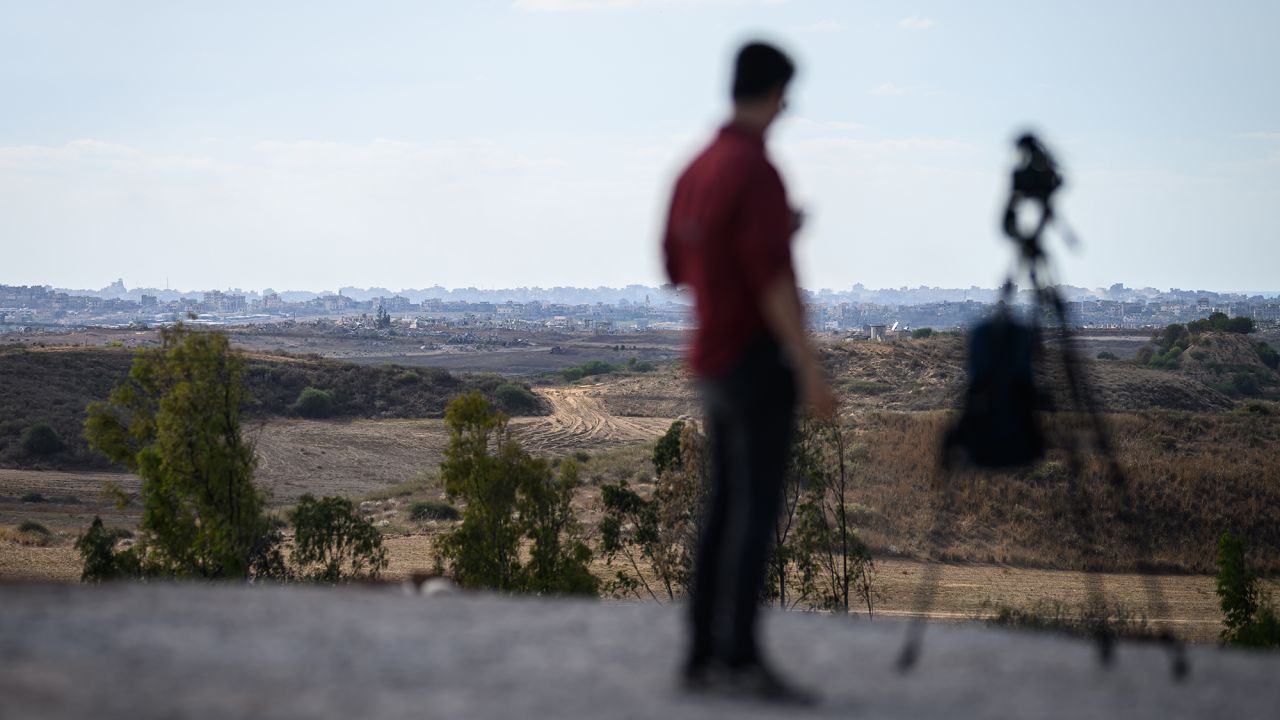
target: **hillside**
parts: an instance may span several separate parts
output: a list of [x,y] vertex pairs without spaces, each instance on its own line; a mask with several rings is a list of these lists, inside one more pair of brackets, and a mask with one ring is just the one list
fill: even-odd
[[[105,469],[111,465],[89,450],[81,434],[87,404],[106,399],[112,388],[127,378],[133,355],[132,350],[112,348],[0,346],[0,375],[5,385],[0,397],[0,467]],[[496,388],[508,381],[496,375],[467,375],[429,368],[409,368],[393,365],[363,365],[331,360],[254,354],[246,356],[246,384],[255,402],[246,410],[250,418],[297,417],[291,406],[303,389],[310,386],[333,392],[333,417],[339,419],[374,418],[441,418],[448,400],[460,392],[478,390],[494,400]],[[23,431],[34,423],[48,423],[64,441],[66,449],[48,456],[35,456],[25,451],[20,443]],[[548,413],[545,402],[533,396],[527,408],[506,408],[512,415]]]
[[[826,342],[818,348],[846,415],[864,411],[934,411],[958,408],[965,383],[965,340],[959,336],[943,335],[925,339],[874,342],[860,340]],[[1219,385],[1221,376],[1208,369],[1213,360],[1206,360],[1203,368],[1190,364],[1187,370],[1163,370],[1142,366],[1133,361],[1082,359],[1083,366],[1102,408],[1110,412],[1137,412],[1157,409],[1215,413],[1236,407],[1238,397]],[[677,366],[666,366],[652,376],[598,379],[603,400],[611,412],[621,415],[674,417],[699,414],[695,387]],[[1067,396],[1065,379],[1060,362],[1052,347],[1041,370],[1048,389],[1062,406]],[[1255,369],[1270,372],[1254,358]],[[1231,359],[1218,361],[1230,368]]]

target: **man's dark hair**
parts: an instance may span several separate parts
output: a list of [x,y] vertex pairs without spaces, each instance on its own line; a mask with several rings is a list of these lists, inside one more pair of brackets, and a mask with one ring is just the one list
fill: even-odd
[[735,101],[762,99],[775,90],[785,86],[793,77],[795,70],[792,60],[778,48],[762,42],[752,42],[744,46],[737,55],[732,92],[732,96]]

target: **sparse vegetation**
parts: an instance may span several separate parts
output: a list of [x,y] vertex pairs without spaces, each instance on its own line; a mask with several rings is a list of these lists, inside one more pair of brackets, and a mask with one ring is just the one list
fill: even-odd
[[1073,604],[1054,599],[1043,599],[1026,606],[1013,606],[985,601],[979,612],[981,618],[990,625],[1022,630],[1059,632],[1075,636],[1095,638],[1102,635],[1122,639],[1147,640],[1157,638],[1160,634],[1149,623],[1145,616],[1112,599],[1097,598],[1088,602]]
[[294,548],[290,560],[297,578],[330,583],[362,578],[376,578],[388,563],[381,535],[369,521],[360,516],[352,502],[346,498],[329,496],[318,499],[309,494],[304,494],[289,515],[289,521],[294,527]]

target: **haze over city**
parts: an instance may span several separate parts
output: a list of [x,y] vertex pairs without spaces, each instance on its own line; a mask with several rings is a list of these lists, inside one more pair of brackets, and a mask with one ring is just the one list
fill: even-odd
[[0,13],[0,89],[13,111],[0,115],[0,209],[6,253],[0,283],[97,289],[122,276],[129,287],[323,289],[349,284],[393,288],[661,284],[657,239],[673,173],[725,116],[730,51],[745,37],[770,37],[796,54],[800,71],[772,151],[808,221],[795,250],[805,287],[992,286],[1001,279],[1009,254],[995,227],[1016,132],[1035,127],[1061,156],[1068,182],[1060,207],[1084,245],[1064,258],[1061,279],[1074,285],[1273,290],[1280,252],[1272,210],[1280,198],[1280,101],[1268,88],[1280,56],[1272,37],[1280,7],[1268,2],[1236,3],[1229,9],[1186,3],[1085,3],[1062,7],[996,4],[594,0],[519,0],[460,4],[381,3],[375,8],[321,4],[6,4]]

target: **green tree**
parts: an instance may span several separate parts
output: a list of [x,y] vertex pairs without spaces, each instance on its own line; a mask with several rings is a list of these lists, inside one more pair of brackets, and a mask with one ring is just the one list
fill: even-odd
[[304,494],[288,516],[295,530],[294,549],[291,559],[299,577],[321,582],[337,582],[345,579],[365,577],[376,578],[388,563],[380,532],[367,520],[358,513],[351,500],[342,497],[328,496],[318,499],[310,494]]
[[142,574],[141,560],[135,547],[119,551],[115,549],[122,532],[118,530],[106,530],[100,517],[95,516],[90,528],[76,539],[74,546],[81,556],[82,562],[81,582],[98,582],[128,578],[136,578]]
[[20,442],[23,449],[30,454],[44,456],[55,454],[65,447],[63,440],[53,428],[45,422],[33,424],[25,429],[20,438]]
[[[671,601],[691,590],[697,545],[699,540],[709,467],[707,441],[695,422],[675,421],[659,441],[654,453],[654,465],[659,471],[653,494],[646,500],[623,482],[601,487],[605,513],[599,525],[602,552],[608,566],[620,565],[608,586],[609,590]],[[648,581],[650,576],[655,579],[658,589]],[[642,562],[649,566],[642,571]]]
[[1230,533],[1224,533],[1219,540],[1218,559],[1219,570],[1216,582],[1216,588],[1224,618],[1221,638],[1225,643],[1253,647],[1280,647],[1280,617],[1261,589],[1257,578],[1248,570],[1245,559],[1245,544],[1242,538]]
[[390,315],[382,304],[380,304],[376,311],[375,322],[375,327],[378,329],[389,329],[392,325],[392,320]]
[[676,419],[658,440],[655,445],[652,458],[656,476],[660,476],[669,469],[681,470],[681,454],[680,439],[685,427],[685,421]]
[[532,541],[528,561],[522,569],[521,578],[522,589],[529,592],[567,594],[597,594],[600,582],[588,569],[593,554],[582,538],[581,528],[570,505],[581,481],[578,463],[570,457],[561,463],[558,477],[553,477],[548,463],[540,458],[530,458],[523,465],[518,495],[517,510],[526,537]]
[[[491,408],[482,395],[474,391],[454,398],[445,412],[451,438],[440,469],[447,496],[466,503],[459,526],[443,537],[439,546],[440,560],[448,562],[455,580],[464,587],[512,591],[595,593],[597,582],[587,569],[592,553],[581,540],[570,504],[579,481],[576,463],[570,460],[563,463],[560,478],[555,478],[547,461],[529,455],[507,435],[507,416]],[[529,564],[520,563],[519,549],[522,538],[531,541]]]
[[243,360],[231,351],[226,335],[215,332],[196,332],[181,324],[161,330],[162,347],[137,351],[128,379],[112,391],[107,403],[93,403],[88,407],[85,434],[92,447],[141,477],[143,563],[148,573],[185,577],[247,578],[270,552],[271,525],[263,512],[264,497],[251,481],[255,463],[253,445],[242,436],[239,413],[248,399],[242,384]]

